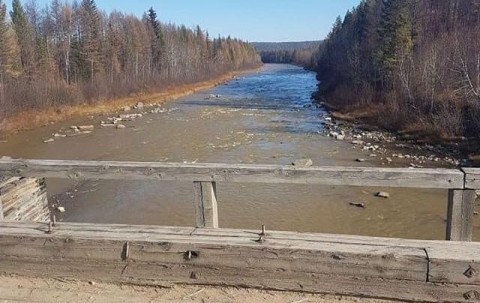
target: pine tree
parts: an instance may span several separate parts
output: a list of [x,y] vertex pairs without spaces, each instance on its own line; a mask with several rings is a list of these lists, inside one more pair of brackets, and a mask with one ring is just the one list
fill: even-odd
[[382,38],[382,44],[380,50],[380,61],[385,70],[389,72],[394,68],[402,57],[409,56],[413,50],[412,23],[409,11],[409,0],[384,0],[384,5],[380,35]]
[[83,0],[81,7],[82,16],[81,17],[82,35],[79,40],[81,49],[80,52],[83,58],[83,65],[82,63],[83,70],[82,74],[91,80],[92,84],[94,81],[95,74],[103,71],[103,63],[100,48],[102,40],[101,41],[100,26],[100,17],[94,0]]
[[9,29],[6,19],[6,5],[0,0],[0,80],[2,80],[4,76],[7,72],[9,68],[10,63],[10,57],[11,53],[8,33]]
[[164,40],[163,33],[160,22],[157,19],[157,15],[155,10],[151,7],[148,11],[148,17],[147,21],[153,32],[151,39],[151,50],[153,61],[153,66],[157,71],[161,70],[163,54],[164,52]]
[[13,0],[12,5],[12,10],[10,13],[11,18],[16,35],[20,51],[21,66],[23,70],[29,77],[33,76],[34,71],[35,57],[34,50],[35,46],[32,27],[28,19],[25,11],[19,0]]
[[2,83],[5,76],[18,76],[19,72],[18,55],[18,46],[15,40],[14,33],[7,21],[7,8],[5,4],[0,0],[0,64],[0,80]]

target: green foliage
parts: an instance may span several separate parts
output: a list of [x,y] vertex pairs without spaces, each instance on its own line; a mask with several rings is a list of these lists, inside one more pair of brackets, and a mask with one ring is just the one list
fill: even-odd
[[20,55],[21,67],[25,72],[27,76],[31,77],[34,71],[35,60],[34,55],[34,42],[32,25],[30,23],[28,19],[25,11],[20,1],[21,0],[13,0],[12,5],[12,10],[10,13],[10,15],[20,49]]
[[8,25],[6,19],[6,5],[0,0],[0,77],[6,73],[7,69],[10,51],[9,52],[10,45],[8,39]]
[[157,14],[155,10],[151,7],[148,12],[148,21],[151,26],[152,26],[156,39],[161,40],[162,40],[162,32],[160,23],[157,19]]
[[413,39],[412,34],[413,30],[409,10],[409,0],[384,0],[384,7],[381,28],[379,29],[382,40],[382,45],[379,52],[382,66],[388,71],[392,71],[396,66],[401,58],[404,58],[411,55],[413,48]]
[[103,69],[104,58],[101,51],[102,39],[100,28],[101,27],[100,16],[94,0],[83,0],[81,4],[80,11],[81,16],[79,41],[77,53],[79,56],[75,59],[79,60],[77,64],[83,79],[93,80],[96,74],[101,73]]
[[165,43],[164,42],[164,37],[161,25],[157,19],[157,15],[155,10],[151,7],[148,12],[148,16],[147,23],[151,28],[153,32],[151,39],[151,48],[153,56],[154,65],[161,68],[161,63],[164,52]]

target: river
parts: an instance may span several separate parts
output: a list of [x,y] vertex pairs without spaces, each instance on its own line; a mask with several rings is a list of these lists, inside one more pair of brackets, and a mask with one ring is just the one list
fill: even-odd
[[[314,73],[289,65],[266,65],[259,72],[247,74],[213,89],[164,104],[162,113],[150,114],[126,124],[127,129],[99,128],[100,121],[112,115],[89,117],[57,124],[11,136],[0,144],[0,154],[17,158],[188,162],[225,163],[289,164],[296,159],[311,158],[316,166],[371,166],[380,164],[374,162],[356,163],[355,159],[366,156],[348,142],[336,141],[321,134],[326,113],[321,109],[312,106],[311,96],[317,85]],[[218,193],[220,226],[226,228],[260,229],[261,225],[266,225],[267,229],[426,239],[444,239],[447,193],[443,190],[425,190],[296,185],[246,184],[219,184],[217,186]],[[58,200],[67,210],[63,220],[73,222],[143,224],[178,226],[190,226],[194,224],[193,185],[189,183],[129,181],[91,181],[78,183],[51,179],[47,181],[52,201]],[[49,144],[42,143],[56,132],[67,133],[71,124],[94,124],[99,126],[91,134],[57,139]],[[382,190],[389,191],[391,199],[374,198],[374,193]],[[366,204],[366,209],[351,207],[352,202]],[[475,217],[475,230],[479,231],[479,220]]]

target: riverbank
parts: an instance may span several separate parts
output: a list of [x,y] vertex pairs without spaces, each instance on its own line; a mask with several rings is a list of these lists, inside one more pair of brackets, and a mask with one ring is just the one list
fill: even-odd
[[[324,102],[318,102],[318,106],[322,107],[328,114],[325,134],[337,139],[340,134],[340,139],[350,141],[367,152],[373,152],[381,155],[380,163],[384,165],[409,166],[413,168],[430,167],[447,167],[470,166],[478,165],[478,159],[471,153],[475,148],[468,139],[463,137],[449,138],[433,137],[421,132],[409,129],[396,131],[383,128],[376,122],[379,112],[374,109],[357,108],[344,111]],[[379,144],[383,146],[378,149],[373,148]]]
[[160,104],[196,93],[196,92],[209,89],[229,81],[239,76],[257,71],[259,68],[230,72],[214,79],[195,83],[178,85],[170,85],[158,92],[152,93],[139,93],[128,97],[108,100],[102,100],[94,104],[84,104],[72,106],[64,106],[39,110],[29,110],[15,115],[0,122],[0,138],[4,138],[8,136],[19,132],[33,129],[79,117],[103,114],[120,111],[122,108],[140,103],[149,104]]

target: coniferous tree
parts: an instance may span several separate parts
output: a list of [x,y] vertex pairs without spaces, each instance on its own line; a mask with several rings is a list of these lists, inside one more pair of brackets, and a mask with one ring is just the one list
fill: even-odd
[[412,27],[412,23],[409,12],[409,0],[384,0],[383,16],[380,31],[382,39],[382,45],[380,51],[380,56],[382,65],[387,71],[391,71],[398,63],[401,58],[410,55],[413,49]]
[[18,66],[16,66],[16,56],[17,58],[16,50],[18,50],[13,31],[7,21],[7,8],[5,4],[0,0],[0,41],[3,43],[0,43],[0,80],[2,84],[4,80],[7,75],[17,76],[18,71]]
[[102,72],[103,62],[101,55],[101,50],[102,39],[100,29],[100,17],[94,0],[83,0],[80,7],[80,17],[81,35],[79,38],[80,54],[79,52],[82,69],[81,73],[86,79],[90,79],[92,84],[94,83],[94,78],[96,73]]
[[34,50],[35,46],[32,27],[28,19],[25,11],[20,1],[21,0],[13,0],[12,5],[12,10],[10,13],[10,15],[17,40],[20,50],[21,67],[27,76],[32,77],[34,73],[35,57]]
[[152,64],[152,70],[160,71],[162,67],[162,60],[164,49],[163,51],[164,45],[164,39],[162,29],[160,23],[157,19],[157,15],[155,10],[151,7],[148,12],[148,17],[147,22],[150,27],[152,32],[151,37],[151,42]]

